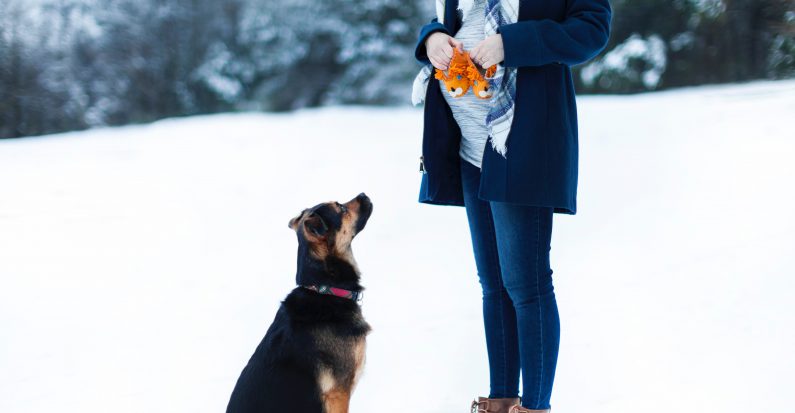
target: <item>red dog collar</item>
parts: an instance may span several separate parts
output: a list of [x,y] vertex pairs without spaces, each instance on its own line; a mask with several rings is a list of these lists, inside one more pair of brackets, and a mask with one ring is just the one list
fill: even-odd
[[331,295],[338,297],[349,299],[353,300],[358,302],[362,300],[363,292],[352,291],[328,286],[322,285],[302,285],[303,288],[316,292],[320,294]]

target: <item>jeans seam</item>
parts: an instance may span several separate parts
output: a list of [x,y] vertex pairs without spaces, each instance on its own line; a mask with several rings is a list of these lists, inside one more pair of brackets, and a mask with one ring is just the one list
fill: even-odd
[[536,287],[536,291],[538,291],[538,327],[540,331],[541,345],[539,346],[541,349],[541,371],[539,372],[538,389],[538,403],[541,403],[541,391],[543,387],[544,377],[544,316],[543,312],[544,307],[541,303],[541,278],[539,271],[541,264],[539,260],[541,247],[541,210],[536,207]]
[[536,272],[537,299],[539,318],[539,335],[540,341],[539,345],[540,351],[540,362],[538,391],[535,406],[540,405],[540,399],[543,386],[544,356],[543,317],[542,313],[543,309],[540,288],[540,280],[539,269],[540,265],[539,261],[540,253],[540,209],[535,208],[536,216],[537,231],[535,268]]
[[507,383],[508,379],[507,364],[507,355],[504,320],[505,316],[504,309],[504,301],[503,292],[504,286],[501,273],[502,268],[499,261],[499,257],[496,244],[496,233],[494,229],[494,221],[490,203],[484,203],[486,209],[490,240],[489,241],[491,257],[496,259],[497,269],[495,273],[499,280],[500,288],[498,295],[498,305],[500,309],[500,324],[502,363],[502,390],[503,394],[508,394]]

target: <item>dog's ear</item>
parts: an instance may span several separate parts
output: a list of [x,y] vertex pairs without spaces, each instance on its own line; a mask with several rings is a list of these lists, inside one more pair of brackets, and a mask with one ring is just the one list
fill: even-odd
[[324,238],[327,232],[328,227],[324,220],[318,215],[314,213],[311,213],[304,219],[303,224],[306,230],[307,234],[319,238]]
[[299,215],[291,219],[288,223],[288,227],[291,229],[296,230],[297,227],[299,222],[304,215],[306,211],[307,210],[303,210]]

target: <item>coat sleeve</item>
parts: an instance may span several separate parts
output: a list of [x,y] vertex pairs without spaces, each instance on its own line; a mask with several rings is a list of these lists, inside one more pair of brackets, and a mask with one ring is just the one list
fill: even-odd
[[434,18],[430,23],[422,27],[419,34],[417,44],[415,50],[415,57],[417,61],[424,65],[431,64],[427,56],[427,51],[425,45],[425,41],[432,33],[441,31],[449,35],[448,31],[444,25],[438,22],[438,19]]
[[522,21],[500,27],[505,55],[503,64],[507,67],[538,66],[554,63],[562,63],[570,66],[584,63],[597,55],[606,45],[609,37],[612,11],[608,0],[569,0],[565,19],[560,22],[548,19]]

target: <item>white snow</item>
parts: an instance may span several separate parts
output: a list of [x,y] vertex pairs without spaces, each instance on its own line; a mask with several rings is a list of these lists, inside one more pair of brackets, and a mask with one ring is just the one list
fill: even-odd
[[[412,109],[333,108],[286,115],[240,114],[169,120],[153,124],[0,142],[0,412],[222,412],[237,377],[294,281],[295,240],[286,222],[303,208],[325,200],[345,200],[364,190],[376,205],[370,224],[353,245],[368,288],[362,308],[375,330],[369,338],[367,370],[353,398],[352,412],[466,412],[470,398],[488,393],[487,366],[480,313],[480,296],[463,209],[417,204],[421,111]],[[554,412],[622,413],[792,411],[795,370],[795,247],[795,162],[795,80],[692,89],[625,97],[580,98],[581,164],[578,216],[556,216],[552,258],[562,322],[562,344],[553,401]]]

